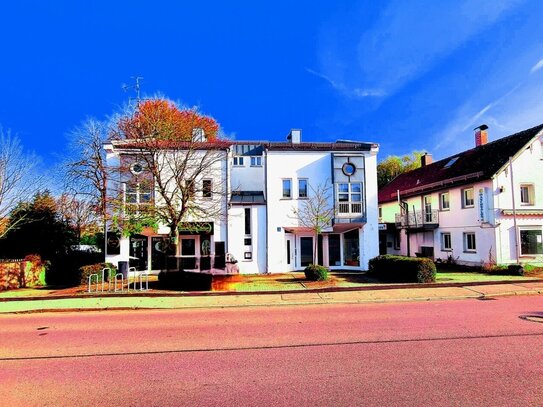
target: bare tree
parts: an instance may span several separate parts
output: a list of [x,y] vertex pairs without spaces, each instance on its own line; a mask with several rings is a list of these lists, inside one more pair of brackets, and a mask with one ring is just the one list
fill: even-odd
[[109,170],[107,165],[103,145],[108,135],[108,123],[91,118],[86,120],[69,134],[70,140],[70,154],[65,165],[64,189],[71,195],[84,197],[79,201],[91,202],[105,229],[107,216],[107,186]]
[[34,156],[24,154],[23,149],[18,138],[11,135],[9,130],[4,133],[3,129],[0,126],[0,239],[4,236],[12,229],[24,222],[24,217],[18,218],[16,222],[8,222],[8,217],[10,212],[18,202],[25,201],[31,198],[34,193],[39,187],[41,178],[34,173],[37,160]]
[[324,229],[332,226],[332,220],[334,217],[334,207],[331,198],[331,187],[327,181],[314,187],[308,184],[309,192],[307,199],[302,200],[299,208],[293,208],[293,212],[295,219],[297,219],[300,226],[310,229],[315,235],[313,257],[313,264],[318,264],[318,237]]
[[145,138],[137,140],[127,140],[117,144],[117,148],[123,149],[125,153],[121,157],[120,172],[124,187],[124,202],[116,207],[123,209],[121,218],[125,223],[152,222],[169,226],[171,236],[177,248],[176,254],[180,256],[180,247],[178,243],[180,227],[189,228],[193,221],[212,221],[222,219],[226,211],[224,200],[226,193],[225,176],[226,150],[230,143],[225,141],[202,142],[184,141],[167,141],[154,138]]
[[78,243],[81,242],[81,238],[84,233],[94,233],[99,230],[97,219],[96,207],[90,200],[78,198],[78,196],[65,193],[57,199],[58,211],[64,223],[65,223],[73,229],[76,235]]

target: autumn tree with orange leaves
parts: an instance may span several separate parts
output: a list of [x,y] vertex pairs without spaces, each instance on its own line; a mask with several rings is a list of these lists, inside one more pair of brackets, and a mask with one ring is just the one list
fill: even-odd
[[[181,227],[185,228],[193,222],[215,222],[223,216],[226,208],[226,155],[230,142],[218,138],[219,124],[212,118],[199,113],[196,109],[179,109],[174,102],[162,99],[141,101],[134,112],[119,118],[110,138],[118,140],[116,145],[125,152],[120,156],[120,178],[126,192],[122,210],[119,220],[119,227],[123,232],[139,230],[143,226],[163,224],[169,226],[172,240],[176,247],[175,255],[180,256],[179,236]],[[196,134],[201,135],[202,129],[204,137],[195,137]]]
[[119,120],[118,129],[122,134],[123,138],[128,139],[135,139],[139,140],[149,138],[172,141],[191,141],[193,136],[194,129],[203,129],[208,141],[216,141],[219,128],[218,123],[212,118],[199,113],[196,109],[179,109],[172,101],[161,99],[152,99],[141,102],[133,115],[123,117]]

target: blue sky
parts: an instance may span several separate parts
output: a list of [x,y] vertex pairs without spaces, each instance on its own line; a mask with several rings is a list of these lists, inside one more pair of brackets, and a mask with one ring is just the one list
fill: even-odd
[[284,140],[290,128],[302,128],[303,141],[330,141],[340,138],[378,142],[381,146],[380,158],[424,149],[441,158],[473,146],[473,128],[486,122],[490,141],[543,122],[543,35],[541,31],[542,1],[360,1],[186,2],[30,1],[2,2],[0,9],[0,90],[0,124],[20,137],[26,148],[41,156],[45,165],[53,164],[66,147],[66,134],[87,117],[105,118],[134,95],[122,91],[121,86],[136,75],[143,76],[142,89],[146,94],[162,93],[189,106],[195,105],[218,120],[226,134],[241,140]]

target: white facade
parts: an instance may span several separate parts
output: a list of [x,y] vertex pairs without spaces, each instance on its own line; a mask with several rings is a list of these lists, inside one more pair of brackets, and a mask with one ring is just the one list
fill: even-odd
[[[252,274],[263,273],[277,273],[300,270],[312,262],[316,243],[318,243],[318,262],[333,269],[366,270],[369,259],[378,255],[376,164],[377,145],[370,143],[303,143],[299,132],[291,141],[283,143],[253,142],[234,142],[224,150],[224,159],[217,163],[217,169],[210,169],[214,182],[224,184],[225,194],[213,196],[213,200],[200,199],[203,206],[211,204],[221,209],[221,215],[213,219],[190,218],[186,222],[199,230],[180,231],[181,256],[186,257],[184,264],[193,264],[197,269],[217,272],[214,259],[226,255],[226,259],[235,258],[240,273]],[[166,225],[159,225],[158,231],[147,228],[138,237],[119,237],[119,248],[107,253],[106,262],[128,261],[137,268],[157,273],[166,266],[166,261],[157,254],[169,240],[170,230]],[[313,188],[325,184],[329,186],[329,205],[336,211],[333,220],[319,237],[301,225],[294,212],[312,198]],[[123,155],[130,155],[129,151],[110,145],[107,154],[108,164],[115,165]],[[160,205],[160,198],[155,190],[154,203]],[[288,184],[290,194],[285,193]]]
[[[444,261],[453,260],[461,264],[476,266],[484,264],[509,264],[518,263],[543,264],[543,153],[541,132],[517,151],[511,153],[511,164],[507,158],[501,167],[489,178],[472,182],[468,179],[449,188],[439,187],[404,197],[400,190],[400,199],[404,202],[402,210],[397,200],[379,203],[380,222],[387,231],[381,231],[381,253],[409,255],[426,255]],[[411,225],[406,226],[405,205],[411,217]],[[417,214],[416,220],[413,226],[413,214]]]

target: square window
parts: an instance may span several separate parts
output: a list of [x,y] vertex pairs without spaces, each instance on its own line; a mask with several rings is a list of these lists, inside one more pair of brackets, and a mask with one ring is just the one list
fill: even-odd
[[521,255],[538,255],[543,254],[543,234],[541,229],[532,229],[530,230],[520,230]]
[[251,166],[262,166],[262,157],[260,156],[253,156],[250,158],[251,164]]
[[252,260],[252,252],[244,252],[244,260]]
[[462,204],[463,208],[470,208],[474,207],[474,193],[473,188],[462,189]]
[[446,193],[441,193],[439,196],[440,206],[440,210],[445,211],[449,210],[450,208],[449,192],[444,192]]
[[463,234],[464,238],[464,251],[467,252],[476,252],[476,240],[475,233],[471,232],[468,232]]
[[340,193],[345,192],[343,193],[348,193],[349,191],[349,184],[345,183],[342,183],[338,184],[338,192]]
[[525,184],[520,186],[520,193],[521,197],[520,201],[522,205],[534,205],[535,198],[534,189],[534,185],[532,184]]
[[291,190],[291,179],[283,179],[282,182],[282,197],[285,198],[290,198],[292,197]]
[[236,166],[244,166],[244,157],[242,156],[236,156],[234,157],[233,158],[233,165]]
[[299,198],[307,198],[308,196],[308,181],[305,179],[299,179],[298,182],[298,194]]
[[252,244],[252,239],[250,238],[244,238],[244,245],[247,246],[251,246]]
[[444,251],[451,251],[452,249],[451,233],[441,233],[441,250]]

